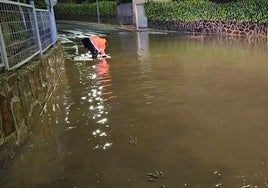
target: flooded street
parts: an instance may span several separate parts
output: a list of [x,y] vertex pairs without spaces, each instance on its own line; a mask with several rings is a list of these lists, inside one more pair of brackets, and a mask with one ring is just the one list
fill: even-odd
[[109,44],[106,52],[111,58],[88,61],[74,61],[74,58],[87,52],[81,44],[81,37],[89,32],[84,30],[74,32],[69,29],[59,35],[59,40],[67,42],[62,44],[66,52],[65,68],[59,81],[58,87],[52,95],[39,119],[33,129],[33,133],[29,140],[18,153],[2,180],[0,188],[54,188],[194,188],[204,188],[223,187],[227,188],[268,187],[268,153],[266,149],[268,141],[268,46],[266,40],[252,41],[237,38],[221,37],[202,37],[150,31],[138,32],[115,32],[109,35],[103,34]]

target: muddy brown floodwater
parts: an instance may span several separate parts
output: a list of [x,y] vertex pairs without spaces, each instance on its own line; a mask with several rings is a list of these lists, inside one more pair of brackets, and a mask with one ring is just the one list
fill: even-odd
[[7,188],[48,188],[166,188],[205,188],[222,187],[229,188],[264,187],[268,186],[268,114],[268,49],[266,40],[248,40],[240,38],[218,37],[202,37],[154,32],[123,32],[105,36],[109,44],[107,52],[112,58],[90,61],[72,61],[74,57],[86,52],[80,43],[80,39],[69,37],[75,43],[65,44],[66,56],[65,69],[60,79],[58,87],[48,102],[27,143],[19,152],[5,174],[1,187]]

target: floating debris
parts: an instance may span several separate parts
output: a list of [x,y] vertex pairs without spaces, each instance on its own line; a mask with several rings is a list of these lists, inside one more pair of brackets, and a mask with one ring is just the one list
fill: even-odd
[[147,180],[148,181],[154,181],[161,178],[163,179],[165,177],[163,172],[161,171],[155,170],[154,173],[150,173],[152,172],[146,174]]
[[164,175],[162,171],[159,171],[155,170],[155,175],[156,173],[159,178],[164,178]]
[[66,131],[71,130],[76,128],[78,126],[70,126],[65,129]]
[[107,118],[104,118],[98,121],[96,122],[100,124],[104,124],[109,120]]
[[111,147],[112,143],[107,143],[109,142],[105,143],[103,147],[101,148],[105,150],[106,148]]
[[[76,61],[93,61],[93,58],[92,53],[91,55],[89,51],[88,53],[82,54],[78,55],[80,56],[75,56],[73,60]],[[101,54],[103,55],[98,54],[97,57],[97,59],[101,59],[104,58],[108,59],[112,57],[111,56],[107,54]]]
[[214,186],[216,187],[221,187],[222,185],[223,184],[219,183]]
[[156,181],[156,179],[147,177],[147,181],[154,182],[152,181]]
[[162,185],[161,184],[161,188],[172,188],[170,186]]
[[137,137],[130,136],[129,140],[128,141],[129,145],[130,144],[136,145],[137,143]]
[[158,179],[159,177],[155,174],[151,173],[147,173],[147,177],[149,178]]
[[106,58],[108,58],[106,59],[111,58],[111,56],[107,54],[101,54],[103,55],[99,54],[97,56],[98,59]]
[[221,173],[217,171],[214,171],[214,174],[218,176],[221,176]]
[[82,56],[76,56],[78,57],[74,57],[74,61],[93,61],[93,58],[92,57]]

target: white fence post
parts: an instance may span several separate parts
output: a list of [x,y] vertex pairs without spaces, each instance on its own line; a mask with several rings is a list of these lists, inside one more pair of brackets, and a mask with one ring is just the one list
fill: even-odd
[[37,18],[35,7],[34,2],[35,1],[31,0],[30,3],[33,8],[34,22],[35,27],[36,31],[37,38],[38,42],[39,50],[39,54],[42,55],[43,53],[43,51],[40,37]]
[[5,47],[5,44],[2,31],[1,24],[0,25],[0,43],[1,57],[2,61],[4,64],[5,70],[9,70],[9,67],[7,55]]
[[50,5],[48,6],[49,10],[50,15],[49,13],[50,19],[51,28],[53,43],[53,45],[54,47],[57,39],[57,32],[55,20],[54,10],[53,6],[51,2],[51,0],[50,1]]

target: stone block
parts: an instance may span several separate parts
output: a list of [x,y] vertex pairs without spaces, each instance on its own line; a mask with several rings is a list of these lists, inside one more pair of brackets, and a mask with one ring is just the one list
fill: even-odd
[[3,126],[2,119],[2,115],[0,112],[0,147],[4,142],[4,135]]
[[22,106],[20,101],[18,100],[17,100],[13,102],[12,101],[11,106],[12,110],[14,115],[14,117],[16,121],[17,126],[19,127],[22,123],[23,121],[24,123],[24,115]]
[[2,118],[2,124],[5,136],[7,136],[11,134],[11,133],[15,131],[15,121],[14,121],[12,113],[11,108],[9,101],[9,98],[6,97],[0,94],[0,111]]

